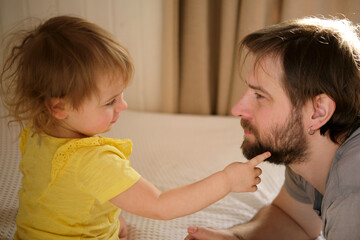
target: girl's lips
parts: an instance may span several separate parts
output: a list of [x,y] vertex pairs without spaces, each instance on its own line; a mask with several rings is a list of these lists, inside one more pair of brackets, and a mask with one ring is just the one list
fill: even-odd
[[119,118],[119,116],[118,114],[114,120],[109,123],[112,124],[116,123]]
[[118,119],[116,119],[112,121],[111,120],[110,124],[114,124]]

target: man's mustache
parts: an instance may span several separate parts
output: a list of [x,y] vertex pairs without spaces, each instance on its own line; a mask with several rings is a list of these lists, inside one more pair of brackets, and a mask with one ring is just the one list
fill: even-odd
[[241,120],[241,125],[243,129],[249,132],[253,133],[257,133],[257,130],[253,127],[249,121],[242,119]]

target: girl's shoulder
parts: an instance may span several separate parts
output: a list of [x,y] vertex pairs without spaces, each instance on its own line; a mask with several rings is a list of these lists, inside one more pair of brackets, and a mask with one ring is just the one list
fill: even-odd
[[111,151],[118,156],[123,159],[128,159],[132,151],[132,141],[129,139],[119,139],[100,137],[88,137],[86,138],[73,139],[58,148],[54,156],[53,163],[52,173],[51,174],[54,179],[56,176],[66,164],[76,153],[81,152],[83,156],[87,152],[109,152]]

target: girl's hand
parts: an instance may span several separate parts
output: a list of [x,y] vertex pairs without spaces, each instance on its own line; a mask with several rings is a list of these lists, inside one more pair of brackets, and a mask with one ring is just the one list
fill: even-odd
[[229,188],[231,192],[253,192],[257,190],[257,186],[255,186],[261,182],[260,176],[262,172],[260,168],[256,167],[259,164],[266,159],[271,156],[270,152],[266,152],[257,156],[245,163],[237,162],[231,163],[223,170],[227,179]]

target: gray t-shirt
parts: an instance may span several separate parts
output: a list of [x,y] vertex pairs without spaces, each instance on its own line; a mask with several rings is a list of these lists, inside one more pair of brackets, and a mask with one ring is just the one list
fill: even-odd
[[328,240],[339,240],[344,239],[348,240],[355,239],[360,240],[360,127],[340,146],[336,153],[326,181],[324,197],[309,183],[299,175],[295,174],[289,167],[286,167],[285,178],[285,187],[288,193],[295,199],[304,203],[312,204],[315,211],[323,221],[323,235]]

